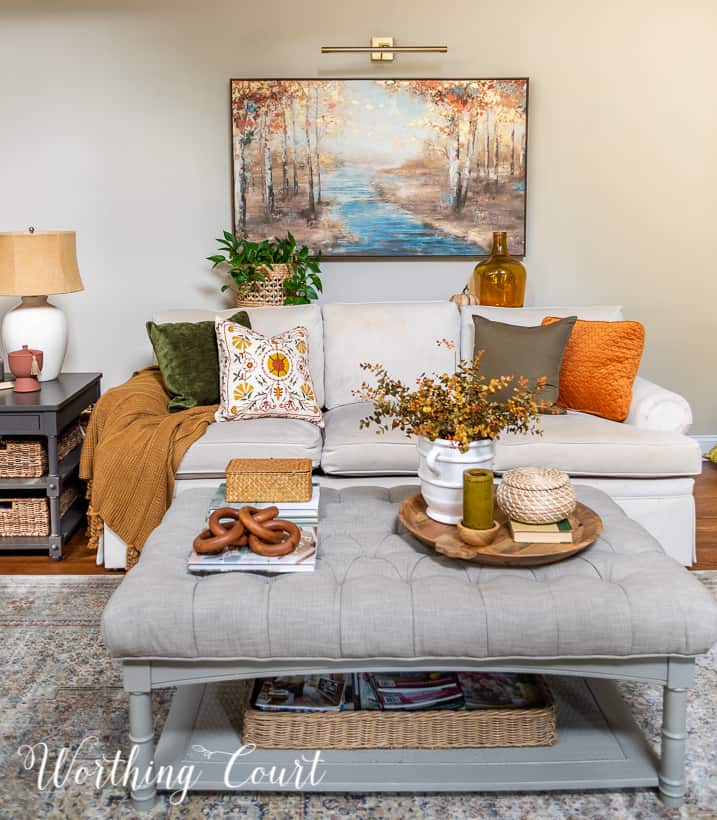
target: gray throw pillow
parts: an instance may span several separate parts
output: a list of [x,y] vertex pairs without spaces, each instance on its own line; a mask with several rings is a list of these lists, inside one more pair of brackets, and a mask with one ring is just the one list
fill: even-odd
[[[537,378],[547,377],[546,386],[537,394],[537,400],[547,408],[557,401],[559,389],[559,376],[563,355],[577,317],[571,316],[546,326],[517,326],[491,320],[475,314],[473,318],[475,330],[474,357],[480,350],[484,351],[480,372],[489,379],[504,376],[525,376],[529,381],[529,387],[534,388]],[[504,401],[509,397],[515,384],[515,380],[508,388],[495,394],[496,401]]]

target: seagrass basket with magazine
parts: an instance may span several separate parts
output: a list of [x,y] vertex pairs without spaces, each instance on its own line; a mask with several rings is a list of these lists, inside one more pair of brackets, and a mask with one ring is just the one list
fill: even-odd
[[312,463],[310,459],[299,459],[262,458],[264,459],[232,459],[226,467],[226,502],[300,502],[309,501],[312,496]]
[[412,711],[347,710],[335,712],[299,712],[265,711],[255,708],[248,702],[243,713],[242,741],[260,748],[293,749],[429,749],[546,746],[556,742],[556,709],[551,693],[544,680],[539,675],[537,681],[542,697],[540,706],[524,708],[501,708],[458,710],[443,709]]

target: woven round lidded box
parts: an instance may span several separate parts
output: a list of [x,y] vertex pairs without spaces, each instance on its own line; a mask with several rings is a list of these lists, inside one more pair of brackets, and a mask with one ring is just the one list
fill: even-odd
[[529,524],[545,524],[554,523],[568,517],[575,509],[577,501],[574,489],[567,474],[555,468],[527,467],[513,469],[504,473],[496,492],[497,501],[502,510],[513,520]]

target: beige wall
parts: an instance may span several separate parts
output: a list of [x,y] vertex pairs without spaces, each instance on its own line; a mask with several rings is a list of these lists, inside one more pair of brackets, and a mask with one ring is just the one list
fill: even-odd
[[[685,394],[695,407],[695,433],[717,433],[714,342],[717,287],[714,254],[717,179],[715,81],[717,77],[717,4],[712,0],[602,0],[515,0],[508,4],[478,0],[364,0],[350,3],[339,0],[159,2],[155,0],[0,0],[0,230],[28,227],[76,229],[85,293],[56,298],[69,314],[72,336],[67,368],[104,370],[108,386],[148,360],[143,323],[160,306],[219,305],[216,282],[202,258],[212,251],[214,234],[230,222],[228,79],[233,76],[527,76],[531,77],[528,218],[529,300],[534,303],[618,303],[648,327],[644,374]],[[460,287],[471,269],[466,262],[326,263],[327,300],[442,298]],[[393,66],[372,67],[365,56],[320,56],[321,44],[363,43],[371,33],[396,35],[402,43],[446,42],[448,56],[401,56]]]

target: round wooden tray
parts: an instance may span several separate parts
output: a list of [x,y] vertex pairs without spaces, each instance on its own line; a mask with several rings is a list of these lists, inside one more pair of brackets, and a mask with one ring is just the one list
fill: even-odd
[[399,509],[399,520],[421,542],[434,548],[443,555],[488,565],[508,567],[528,567],[544,565],[565,559],[584,550],[598,538],[602,531],[602,520],[593,510],[578,502],[575,512],[569,518],[573,528],[573,544],[516,543],[512,539],[505,514],[495,505],[495,520],[501,524],[491,544],[481,547],[473,547],[466,544],[459,538],[457,528],[431,519],[426,515],[426,503],[420,493],[405,500]]

